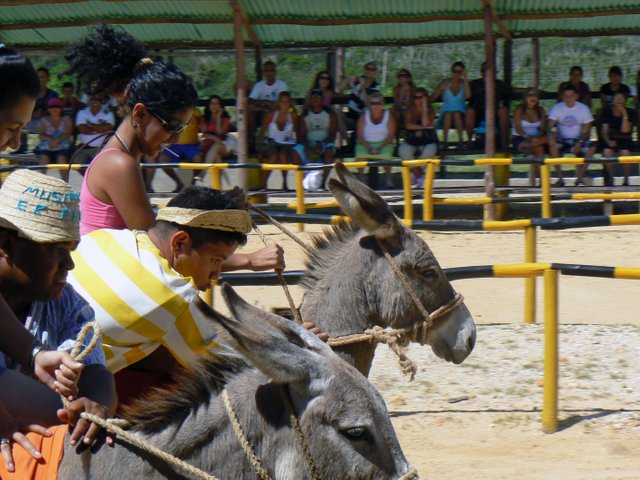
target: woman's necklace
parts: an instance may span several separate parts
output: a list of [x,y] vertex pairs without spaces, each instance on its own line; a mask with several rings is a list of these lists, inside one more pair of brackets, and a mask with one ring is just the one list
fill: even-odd
[[115,131],[115,136],[121,144],[125,150],[129,155],[133,157],[133,155],[130,149],[123,139],[122,139],[117,131]]

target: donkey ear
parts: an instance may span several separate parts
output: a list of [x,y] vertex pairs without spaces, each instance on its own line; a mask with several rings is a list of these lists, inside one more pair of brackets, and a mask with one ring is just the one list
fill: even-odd
[[384,238],[384,230],[399,224],[398,219],[384,200],[373,190],[358,180],[344,165],[341,161],[336,161],[335,167],[339,181],[334,178],[329,180],[329,187],[332,193],[339,203],[344,212],[348,214],[356,224],[369,233],[380,233]]
[[[221,337],[227,345],[233,349],[250,363],[277,383],[296,383],[318,378],[321,376],[322,357],[310,350],[304,349],[273,333],[257,326],[253,326],[230,319],[218,314],[215,319],[220,328]],[[203,307],[208,306],[200,299],[196,304]]]
[[256,325],[303,348],[312,347],[318,349],[318,348],[330,351],[330,347],[311,332],[295,323],[280,316],[260,309],[251,305],[239,296],[235,290],[227,283],[222,283],[221,288],[223,297],[229,309],[236,320],[242,323],[247,323],[250,325]]

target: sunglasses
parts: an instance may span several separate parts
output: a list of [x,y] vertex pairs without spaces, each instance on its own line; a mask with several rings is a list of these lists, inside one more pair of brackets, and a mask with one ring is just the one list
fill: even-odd
[[399,73],[398,78],[409,78],[409,76],[410,75],[406,74],[402,73],[404,74],[400,74]]
[[168,121],[163,118],[155,112],[149,109],[147,109],[150,113],[158,119],[167,133],[174,135],[182,133],[187,127],[190,121],[186,123],[181,121],[177,119],[172,119]]
[[330,80],[330,77],[328,76],[319,76],[318,79],[321,80]]
[[367,66],[366,71],[377,71],[377,67],[368,67]]
[[370,102],[369,104],[373,106],[374,105],[383,105],[383,102]]
[[422,95],[421,95],[417,95],[412,98],[417,99],[422,99],[426,97]]

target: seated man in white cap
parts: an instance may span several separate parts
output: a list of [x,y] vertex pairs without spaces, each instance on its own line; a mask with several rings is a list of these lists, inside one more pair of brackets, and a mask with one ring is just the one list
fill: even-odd
[[[53,434],[44,428],[64,421],[75,425],[71,438],[73,445],[81,440],[88,444],[93,442],[99,430],[98,426],[79,418],[80,412],[88,412],[106,418],[113,414],[117,402],[112,374],[105,367],[104,353],[99,345],[82,361],[84,368],[80,367],[66,354],[58,357],[64,362],[56,368],[66,375],[57,375],[56,388],[61,393],[69,392],[82,369],[78,382],[79,397],[72,400],[66,408],[62,407],[60,396],[24,372],[33,372],[37,357],[46,357],[46,350],[70,351],[82,326],[93,320],[93,310],[66,281],[67,273],[74,266],[70,252],[76,248],[79,238],[78,194],[64,181],[28,170],[19,170],[9,175],[0,191],[0,293],[7,303],[0,305],[3,326],[0,331],[4,336],[11,328],[20,338],[20,329],[29,331],[34,339],[26,355],[12,355],[16,349],[3,348],[0,352],[0,413],[2,428],[13,419],[17,423],[26,420],[33,424],[27,430],[49,436]],[[10,444],[15,441],[36,458],[39,454],[34,446],[18,433],[8,431],[0,441],[5,464],[9,472],[13,467]],[[65,434],[66,429],[55,429],[54,436]]]
[[94,309],[103,334],[103,345],[109,370],[115,373],[120,403],[128,403],[150,386],[159,384],[178,363],[189,368],[199,355],[216,346],[216,332],[206,313],[198,294],[207,289],[220,274],[223,262],[234,254],[238,247],[245,244],[252,225],[248,211],[238,208],[236,201],[223,192],[204,187],[187,187],[175,196],[166,206],[158,211],[156,222],[148,231],[114,230],[97,230],[85,236],[73,256],[76,267],[70,274],[70,282]]

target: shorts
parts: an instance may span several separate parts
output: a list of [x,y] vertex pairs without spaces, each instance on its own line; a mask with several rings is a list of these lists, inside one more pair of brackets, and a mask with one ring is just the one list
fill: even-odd
[[53,151],[40,149],[38,153],[42,156],[43,154],[49,157],[49,162],[57,162],[60,157],[64,157],[67,161],[70,159],[71,149],[62,149]]
[[191,162],[200,152],[200,148],[199,144],[174,144],[162,150],[162,155],[168,157],[171,162],[178,162],[181,160],[185,160]]
[[630,139],[615,139],[617,145],[614,147],[610,147],[605,141],[601,140],[599,144],[600,149],[602,150],[610,148],[616,152],[623,150],[633,151],[633,141]]
[[[356,145],[355,156],[356,159],[365,159],[386,160],[390,160],[393,155],[394,145],[391,143],[385,146],[379,153],[375,154],[369,153],[367,149],[359,143]],[[371,147],[376,147],[382,144],[382,142],[368,142]]]
[[[568,139],[556,139],[556,145],[559,150],[560,155],[571,153],[574,146],[579,140],[575,138],[570,138]],[[580,151],[583,155],[587,153],[590,148],[595,145],[591,140],[587,140],[582,143],[583,144]]]
[[294,149],[298,154],[300,158],[302,165],[305,165],[312,162],[317,163],[324,160],[324,155],[327,150],[332,150],[334,154],[336,151],[336,146],[332,143],[325,143],[321,142],[316,145],[320,146],[318,154],[315,158],[308,158],[308,157],[305,151],[305,145],[301,144],[295,145]]
[[275,142],[272,138],[265,138],[263,145],[263,152],[268,155],[274,154],[285,153],[289,153],[293,148],[296,144],[290,143],[284,144]]

